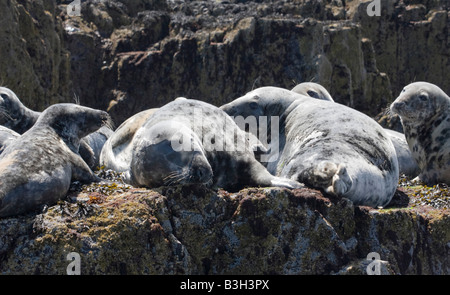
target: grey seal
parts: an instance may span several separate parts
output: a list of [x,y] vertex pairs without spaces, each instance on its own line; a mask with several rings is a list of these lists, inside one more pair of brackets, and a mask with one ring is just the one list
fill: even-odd
[[[22,134],[31,128],[38,119],[41,114],[28,108],[24,105],[13,91],[5,87],[0,87],[0,125],[7,127],[16,132]],[[79,152],[82,157],[91,168],[94,169],[98,166],[101,149],[108,138],[113,132],[111,129],[111,122],[110,122],[97,131],[87,135],[81,140]]]
[[291,188],[304,187],[296,181],[282,178],[271,175],[264,166],[255,159],[251,143],[246,135],[225,112],[214,106],[205,102],[184,98],[175,100],[165,105],[148,117],[146,121],[135,133],[130,143],[131,159],[124,162],[130,164],[125,173],[125,181],[135,186],[156,187],[166,185],[194,183],[207,185],[213,188],[222,188],[229,191],[236,191],[248,186],[275,186]]
[[400,118],[410,150],[420,169],[419,179],[425,183],[431,185],[442,182],[450,185],[450,98],[442,89],[435,85],[427,82],[414,82],[404,87],[401,93],[391,105],[390,109],[393,114],[398,114]]
[[304,82],[295,86],[291,91],[295,92],[299,94],[312,97],[317,99],[329,101],[334,101],[332,97],[325,87],[317,83],[311,82]]
[[[385,130],[371,118],[355,110],[343,105],[298,94],[285,89],[274,87],[262,87],[250,92],[243,96],[221,107],[226,112],[231,116],[249,116],[275,118],[279,119],[279,129],[278,138],[273,138],[272,133],[277,130],[270,130],[270,149],[271,157],[267,164],[268,171],[277,176],[289,178],[322,190],[327,193],[348,198],[356,205],[365,205],[374,207],[385,206],[389,203],[397,188],[399,177],[399,170],[395,149]],[[269,126],[257,126],[259,130],[264,127],[269,130]]]
[[6,148],[0,156],[0,217],[4,217],[26,213],[36,209],[45,204],[50,205],[67,194],[71,182],[75,180],[82,182],[96,182],[101,181],[92,171],[77,153],[81,138],[98,129],[109,120],[109,115],[105,112],[73,104],[55,104],[45,110],[34,125],[26,132],[9,145]]

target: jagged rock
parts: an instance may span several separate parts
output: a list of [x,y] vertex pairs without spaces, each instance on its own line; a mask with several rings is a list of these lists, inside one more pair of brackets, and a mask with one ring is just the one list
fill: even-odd
[[80,253],[80,274],[365,274],[369,262],[366,257],[372,252],[380,254],[381,274],[450,274],[449,246],[450,242],[450,211],[408,207],[380,209],[356,207],[348,199],[328,199],[318,191],[307,189],[291,190],[275,188],[250,188],[234,193],[212,191],[202,186],[165,187],[155,190],[128,188],[125,192],[104,194],[85,190],[39,213],[0,220],[0,274],[65,274],[70,262],[66,256],[72,252]]
[[63,31],[62,24],[56,13],[57,7],[54,0],[24,1],[13,1],[1,1],[0,6],[0,17],[2,21],[0,32],[2,39],[0,47],[0,82],[2,86],[8,87],[15,92],[25,105],[33,109],[41,111],[51,104],[69,100],[73,97],[68,94],[71,86],[70,73],[69,53],[65,48],[63,41]]

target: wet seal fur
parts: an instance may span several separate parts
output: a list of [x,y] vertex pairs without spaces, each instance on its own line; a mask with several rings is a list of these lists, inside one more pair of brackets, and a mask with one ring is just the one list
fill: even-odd
[[450,98],[444,91],[437,86],[433,84],[425,82],[415,82],[406,86],[390,107],[391,112],[399,115],[402,123],[407,141],[412,154],[420,169],[420,173],[418,179],[429,185],[443,182],[450,185]]
[[8,146],[0,156],[0,217],[4,217],[21,214],[37,209],[45,204],[50,205],[67,194],[71,182],[75,180],[82,182],[96,182],[101,180],[92,171],[77,153],[81,138],[98,129],[109,120],[109,115],[105,112],[73,104],[55,104],[46,109],[32,127]]
[[[236,143],[247,143],[248,136],[235,123],[228,115],[218,108],[207,103],[196,100],[181,98],[165,105],[148,117],[146,121],[135,133],[130,143],[131,147],[131,157],[128,161],[130,166],[125,172],[125,181],[135,186],[156,187],[166,185],[194,183],[203,184],[216,188],[221,188],[231,191],[237,191],[247,186],[277,186],[291,188],[299,188],[304,187],[299,183],[289,179],[285,179],[271,175],[262,164],[257,161],[249,144],[244,144],[239,151]],[[173,144],[180,143],[189,145],[187,149],[179,149]],[[232,144],[221,148],[215,145],[219,142]]]
[[[31,128],[36,122],[41,114],[41,112],[34,111],[26,107],[19,99],[13,91],[5,87],[0,87],[0,124],[20,134],[22,134]],[[103,126],[97,131],[87,135],[81,140],[80,145],[79,153],[89,166],[90,168],[94,169],[98,166],[101,149],[108,138],[113,132],[109,125],[110,125],[110,121],[106,126]]]
[[293,179],[332,194],[348,198],[356,205],[365,205],[374,207],[385,206],[389,203],[397,188],[399,177],[398,163],[394,146],[383,128],[371,118],[355,110],[340,104],[304,96],[285,89],[274,87],[262,87],[246,94],[221,108],[231,116],[269,116],[278,116],[280,125],[279,136],[279,142],[274,139],[270,141],[271,151],[276,150],[273,146],[278,145],[279,154],[273,154],[271,161],[267,163],[268,171],[277,176]]

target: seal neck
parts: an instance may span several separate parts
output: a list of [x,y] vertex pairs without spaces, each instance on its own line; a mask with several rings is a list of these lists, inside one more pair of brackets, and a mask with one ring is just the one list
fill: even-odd
[[12,122],[11,121],[11,126],[10,128],[20,134],[24,133],[32,127],[37,121],[41,113],[29,109],[25,107],[23,107],[21,112],[18,117],[19,118],[14,118]]

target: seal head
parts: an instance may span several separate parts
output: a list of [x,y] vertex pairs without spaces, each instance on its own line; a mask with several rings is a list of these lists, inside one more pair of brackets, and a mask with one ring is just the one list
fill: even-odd
[[[194,183],[201,184],[210,184],[212,181],[213,172],[211,167],[208,162],[200,140],[196,134],[182,124],[175,121],[165,122],[160,122],[147,129],[140,129],[136,139],[136,146],[141,148],[135,149],[131,167],[130,183],[137,185],[144,184],[150,187],[160,186],[161,184],[170,185]],[[179,149],[183,144],[178,145],[182,139],[188,141],[193,149]]]

